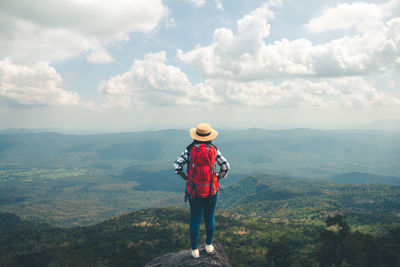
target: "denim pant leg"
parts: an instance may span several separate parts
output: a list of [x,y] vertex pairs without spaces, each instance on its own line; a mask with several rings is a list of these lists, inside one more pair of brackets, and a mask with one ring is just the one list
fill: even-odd
[[193,250],[198,248],[198,239],[200,226],[202,218],[203,208],[203,206],[200,198],[196,198],[195,200],[191,200],[189,201],[190,207],[190,230],[191,246]]
[[212,197],[211,201],[208,199],[206,199],[204,207],[204,217],[206,232],[206,244],[208,245],[212,244],[215,226],[215,215],[214,217],[216,205],[218,197],[218,191],[217,194]]
[[215,219],[214,215],[217,201],[218,197],[218,193],[212,197],[211,201],[207,198],[198,198],[189,201],[190,207],[190,215],[191,213],[190,222],[190,229],[191,245],[192,249],[198,249],[198,239],[200,226],[202,219],[203,212],[204,214],[206,229],[206,244],[211,244],[213,239],[214,232],[215,226]]

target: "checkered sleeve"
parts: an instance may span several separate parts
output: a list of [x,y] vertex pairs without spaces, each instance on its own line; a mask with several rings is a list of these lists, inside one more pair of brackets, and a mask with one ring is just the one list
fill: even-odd
[[226,177],[228,170],[229,172],[230,167],[229,163],[219,150],[217,152],[216,161],[220,168],[218,177],[222,178]]
[[175,173],[179,174],[180,173],[183,171],[183,168],[186,163],[188,163],[189,158],[188,151],[186,148],[185,151],[178,157],[174,163],[173,168],[174,166]]

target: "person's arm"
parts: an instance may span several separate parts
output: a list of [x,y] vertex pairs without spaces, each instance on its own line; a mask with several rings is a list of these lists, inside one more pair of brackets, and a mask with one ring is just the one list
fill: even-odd
[[230,167],[229,163],[219,150],[217,152],[216,161],[220,168],[218,175],[218,179],[221,179],[227,176],[228,170],[229,172]]
[[186,148],[185,151],[178,157],[174,163],[173,168],[174,166],[175,173],[181,176],[183,180],[188,180],[188,176],[183,172],[183,168],[184,166],[188,161],[188,152]]

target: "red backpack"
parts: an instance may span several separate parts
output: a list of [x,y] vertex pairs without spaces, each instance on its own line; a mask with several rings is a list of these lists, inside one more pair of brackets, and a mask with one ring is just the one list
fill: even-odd
[[196,144],[189,150],[190,156],[190,160],[188,172],[187,191],[193,198],[197,197],[204,198],[215,195],[218,189],[219,184],[215,170],[217,151],[213,145],[209,144]]

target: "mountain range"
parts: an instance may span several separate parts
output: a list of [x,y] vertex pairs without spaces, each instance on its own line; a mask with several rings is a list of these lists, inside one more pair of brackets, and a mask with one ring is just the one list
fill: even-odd
[[[184,181],[173,172],[172,163],[191,141],[187,132],[182,130],[169,130],[93,135],[72,135],[47,132],[18,131],[0,132],[0,266],[141,266],[156,256],[188,248],[188,204],[183,201]],[[378,266],[395,266],[400,263],[399,248],[400,204],[400,133],[392,131],[353,130],[349,131],[300,129],[278,130],[249,129],[222,131],[214,142],[232,166],[228,177],[222,180],[218,205],[216,241],[222,244],[234,266],[316,266],[340,261],[351,266],[363,266],[363,262],[372,262]]]
[[[16,131],[0,134],[0,211],[16,213],[23,218],[42,219],[53,224],[68,226],[92,224],[119,214],[140,209],[169,205],[184,207],[183,199],[184,181],[173,173],[172,164],[176,158],[191,141],[187,132],[182,130],[163,130],[142,132],[96,135],[68,135],[45,132]],[[222,186],[228,186],[243,177],[254,174],[267,173],[289,177],[302,177],[349,184],[378,183],[399,184],[400,178],[400,132],[360,131],[328,131],[304,129],[275,130],[250,129],[222,131],[214,142],[231,164],[231,170],[227,178],[222,181]]]
[[[327,217],[342,214],[351,228],[348,233],[348,239],[358,243],[352,247],[354,256],[343,257],[344,261],[366,260],[371,262],[374,257],[389,256],[395,264],[400,262],[399,246],[400,230],[400,209],[398,205],[400,198],[400,187],[387,185],[365,185],[351,186],[334,184],[320,180],[298,179],[267,175],[246,176],[228,186],[221,192],[217,210],[215,241],[223,244],[233,266],[276,266],[273,262],[279,261],[282,254],[286,255],[286,263],[295,266],[311,266],[321,263],[321,253],[326,253],[321,237],[321,233],[332,231],[325,223]],[[155,257],[171,252],[189,248],[189,208],[165,207],[146,209],[123,214],[93,225],[81,227],[63,228],[31,220],[22,220],[12,213],[0,213],[0,265],[15,266],[141,266]],[[372,253],[365,259],[362,253],[365,249],[363,241],[367,244]],[[386,247],[384,251],[378,250],[383,241]],[[200,240],[204,240],[204,230],[202,226]],[[391,266],[382,261],[383,266]]]

